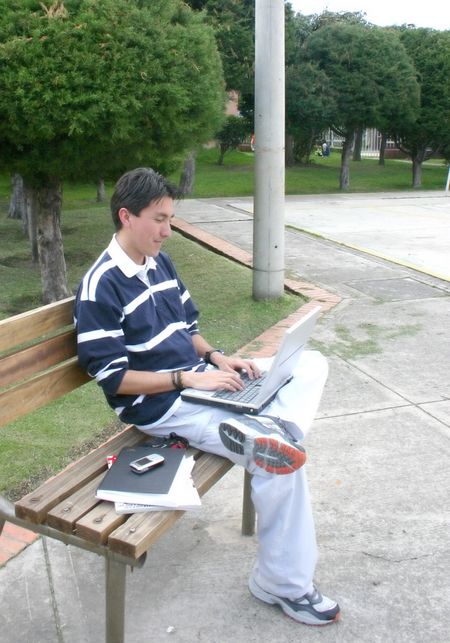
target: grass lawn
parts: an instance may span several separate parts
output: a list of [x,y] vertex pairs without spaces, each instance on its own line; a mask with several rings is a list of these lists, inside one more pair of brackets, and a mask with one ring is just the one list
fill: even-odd
[[[49,405],[0,429],[0,492],[15,498],[116,431],[118,426],[115,414],[109,409],[98,386],[93,382]],[[254,302],[252,298],[252,274],[250,270],[212,252],[175,233],[167,242],[166,249],[172,256],[183,279],[201,310],[200,325],[201,331],[212,343],[230,353],[247,343],[277,321],[299,307],[302,302],[301,298],[288,293],[278,300]],[[75,185],[69,187],[69,207],[65,207],[62,216],[62,228],[70,286],[75,290],[84,273],[110,240],[113,230],[108,208],[95,203],[95,186],[81,186],[78,193]],[[3,285],[0,295],[0,319],[40,305],[40,276],[38,267],[31,264],[28,243],[22,232],[20,221],[6,218],[7,198],[0,199],[0,210],[4,213],[0,218],[0,275]]]
[[[215,197],[248,196],[253,194],[253,173],[254,153],[234,151],[226,154],[223,166],[217,165],[218,151],[214,149],[200,151],[197,160],[196,180],[192,197],[196,198]],[[385,166],[379,166],[376,158],[364,158],[361,162],[350,162],[350,188],[347,192],[413,191],[411,162],[406,160],[386,160]],[[286,168],[286,195],[339,193],[340,154],[333,151],[329,157],[314,157],[310,165],[306,166],[302,165]],[[446,164],[442,161],[434,159],[423,164],[423,182],[422,189],[437,190],[444,190],[448,170]],[[178,181],[179,173],[174,173],[172,177],[174,181]]]
[[[65,398],[0,430],[0,490],[14,497],[25,488],[53,472],[102,439],[117,427],[114,414],[107,406],[96,384],[88,384]],[[202,311],[200,322],[202,332],[215,345],[223,347],[227,352],[233,352],[301,304],[296,296],[286,295],[279,301],[255,302],[251,299],[252,279],[250,270],[216,255],[175,233],[165,246],[174,259],[182,277]],[[84,272],[108,243],[113,231],[107,205],[95,203],[96,189],[94,184],[66,184],[64,188],[62,230],[70,287],[75,290]],[[2,286],[0,294],[0,319],[40,305],[41,292],[39,268],[31,263],[29,245],[19,222],[7,218],[10,184],[9,176],[0,176],[0,275]],[[198,155],[194,197],[246,196],[253,193],[253,153],[233,152],[226,154],[224,166],[217,165],[218,150],[202,150]],[[383,168],[379,166],[376,159],[366,159],[350,165],[351,192],[409,190],[411,183],[411,162],[388,160]],[[286,194],[334,193],[338,191],[340,157],[336,152],[327,158],[315,158],[311,165],[288,168],[286,172]],[[444,190],[448,167],[438,161],[425,163],[423,171],[423,189]],[[179,171],[171,177],[178,183]],[[111,194],[112,185],[107,185],[107,195]]]

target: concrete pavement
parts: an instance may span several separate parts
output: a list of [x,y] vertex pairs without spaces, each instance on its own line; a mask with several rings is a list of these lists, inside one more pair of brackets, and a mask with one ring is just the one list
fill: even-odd
[[[287,198],[286,275],[309,282],[342,298],[340,303],[322,316],[311,343],[328,355],[330,375],[317,419],[305,443],[308,454],[307,464],[320,551],[316,580],[320,589],[341,603],[342,621],[326,628],[308,628],[285,618],[277,608],[261,604],[249,595],[246,585],[257,541],[239,535],[242,472],[236,467],[204,497],[202,511],[188,514],[150,551],[144,568],[134,572],[128,585],[126,633],[129,643],[172,641],[218,643],[290,641],[362,643],[447,643],[450,639],[450,541],[450,264],[450,195],[423,192],[404,195],[337,195]],[[8,643],[96,643],[103,640],[103,561],[94,555],[41,538],[0,569],[0,638]],[[251,253],[252,225],[249,199],[188,200],[178,206],[178,215],[204,233],[208,233]]]
[[[399,193],[353,194],[313,195],[299,197],[291,196],[286,197],[285,219],[287,224],[296,228],[365,252],[450,281],[450,239],[449,224],[450,208],[449,195],[442,192],[400,192]],[[229,201],[231,206],[244,211],[253,212],[253,199],[234,199]]]

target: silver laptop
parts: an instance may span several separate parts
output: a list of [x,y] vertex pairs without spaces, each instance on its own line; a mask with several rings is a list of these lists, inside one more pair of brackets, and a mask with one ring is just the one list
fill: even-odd
[[243,374],[245,389],[236,392],[222,391],[208,391],[191,388],[184,389],[181,393],[182,399],[189,402],[219,406],[234,412],[252,414],[257,414],[262,410],[273,400],[280,388],[292,379],[292,372],[312,332],[321,309],[319,305],[287,330],[284,335],[280,346],[268,371],[264,372],[261,377],[255,380],[251,380]]

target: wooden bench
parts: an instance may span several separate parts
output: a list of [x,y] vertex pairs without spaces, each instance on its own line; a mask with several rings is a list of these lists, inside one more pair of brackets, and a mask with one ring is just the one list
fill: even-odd
[[[113,503],[96,500],[95,491],[107,468],[106,456],[119,451],[122,447],[135,445],[145,440],[146,436],[134,427],[128,426],[113,437],[45,482],[13,504],[0,495],[0,534],[5,520],[41,534],[104,556],[105,560],[106,636],[107,643],[115,643],[124,641],[126,572],[126,566],[141,567],[144,563],[147,551],[172,524],[183,515],[183,511],[166,511],[125,515],[116,514]],[[0,427],[43,406],[90,381],[88,377],[78,366],[76,354],[76,338],[72,320],[73,297],[0,321]],[[226,459],[190,448],[195,458],[193,476],[200,495],[205,493],[234,465]],[[250,476],[245,472],[244,483],[242,534],[248,535],[254,534],[254,512],[250,497]]]

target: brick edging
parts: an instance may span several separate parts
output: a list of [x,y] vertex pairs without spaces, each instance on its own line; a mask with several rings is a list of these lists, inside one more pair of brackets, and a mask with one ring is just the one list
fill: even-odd
[[5,522],[4,528],[0,536],[0,567],[21,552],[26,547],[37,539],[38,535],[33,532],[8,522]]

